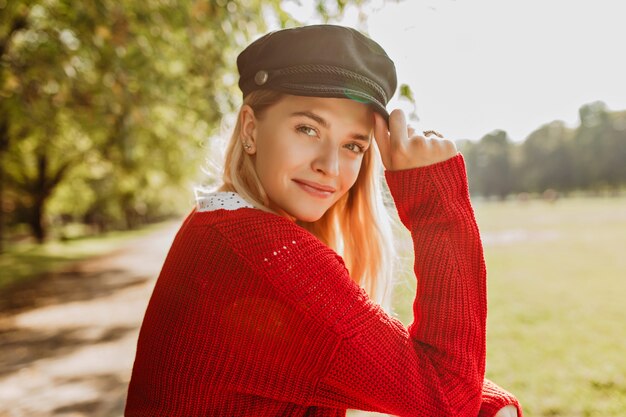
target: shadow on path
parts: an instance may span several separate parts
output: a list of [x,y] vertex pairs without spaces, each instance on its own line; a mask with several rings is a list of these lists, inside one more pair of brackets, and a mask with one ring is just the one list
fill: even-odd
[[100,398],[84,401],[80,401],[73,404],[61,406],[52,410],[53,415],[82,415],[94,417],[122,416],[124,410],[127,380],[111,374],[104,374],[78,380],[70,378],[64,380],[60,380],[59,383],[69,385],[78,383],[83,384],[87,383],[97,388],[99,392],[104,393]]
[[45,274],[42,278],[4,288],[0,295],[0,417],[88,416],[93,417],[118,417],[122,415],[139,327],[156,278],[180,222],[173,222],[155,233],[138,238],[111,254],[77,263],[60,272]]
[[[142,285],[150,278],[144,277],[128,277],[126,271],[122,269],[113,269],[88,273],[80,270],[75,266],[71,270],[45,274],[40,278],[11,286],[2,291],[2,299],[0,299],[0,316],[14,315],[23,311],[55,304],[87,300],[109,295],[121,289],[135,285]],[[118,279],[110,279],[114,276]]]
[[87,345],[91,345],[119,340],[130,332],[135,331],[135,327],[120,327],[106,328],[101,335],[94,337],[89,333],[93,333],[90,328],[84,327],[48,331],[17,327],[0,330],[0,344],[3,348],[3,354],[0,358],[0,378],[12,373],[19,371],[39,360],[69,355],[76,350]]

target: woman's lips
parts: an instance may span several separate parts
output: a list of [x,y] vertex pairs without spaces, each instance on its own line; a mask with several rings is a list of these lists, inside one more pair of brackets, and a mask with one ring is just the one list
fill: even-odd
[[332,187],[309,181],[297,179],[292,180],[305,191],[310,194],[317,197],[330,197],[336,190]]

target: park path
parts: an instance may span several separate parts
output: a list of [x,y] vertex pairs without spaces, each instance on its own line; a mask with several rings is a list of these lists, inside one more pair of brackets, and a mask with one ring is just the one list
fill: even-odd
[[157,231],[130,241],[111,254],[74,264],[60,272],[48,275],[34,283],[3,293],[0,307],[0,417],[83,417],[118,417],[122,415],[141,321],[156,279],[179,223],[174,222]]

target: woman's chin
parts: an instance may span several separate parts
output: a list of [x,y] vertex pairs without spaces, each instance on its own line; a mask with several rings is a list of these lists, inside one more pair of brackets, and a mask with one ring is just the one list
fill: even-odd
[[[308,223],[316,222],[327,212],[330,207],[326,207],[326,205],[319,204],[292,204],[288,207],[281,207],[276,204],[270,204],[270,208],[276,213],[293,221]],[[299,202],[304,203],[304,201]]]
[[305,217],[297,218],[297,221],[303,223],[312,223],[317,221],[323,216],[318,216],[314,217]]
[[318,221],[324,214],[327,210],[299,210],[289,214],[289,217],[296,221],[306,223],[310,223]]

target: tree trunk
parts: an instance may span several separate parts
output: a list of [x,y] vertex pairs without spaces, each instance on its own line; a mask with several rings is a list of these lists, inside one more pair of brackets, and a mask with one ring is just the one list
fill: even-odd
[[132,195],[126,194],[121,197],[121,202],[122,208],[124,215],[126,230],[132,230],[137,227],[136,216],[136,212],[132,206]]
[[28,221],[34,237],[39,244],[44,243],[46,237],[47,231],[44,220],[45,206],[47,199],[51,192],[52,186],[48,177],[48,156],[43,152],[37,156],[37,175],[32,185],[32,197],[33,199]]
[[38,244],[43,244],[47,236],[47,229],[44,220],[45,207],[46,198],[37,198],[33,205],[29,218],[29,224],[36,240]]
[[64,163],[55,171],[50,172],[49,165],[49,157],[45,152],[41,152],[37,158],[37,174],[30,187],[28,187],[31,191],[31,195],[33,199],[30,215],[28,222],[35,238],[38,243],[43,243],[46,239],[48,230],[45,220],[45,205],[55,189],[69,171],[73,163],[71,160]]

